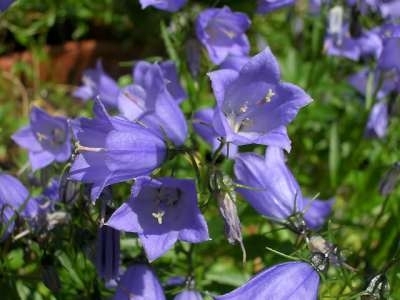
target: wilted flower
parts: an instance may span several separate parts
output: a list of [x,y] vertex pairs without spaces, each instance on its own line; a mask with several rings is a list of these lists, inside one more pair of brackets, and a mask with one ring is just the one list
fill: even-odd
[[185,94],[178,81],[176,71],[171,63],[164,63],[163,65],[151,64],[147,62],[141,61],[136,66],[134,70],[134,84],[128,86],[122,89],[118,97],[118,107],[122,115],[129,120],[139,122],[150,128],[162,136],[166,135],[175,145],[180,145],[184,143],[187,133],[187,125],[183,113],[177,104],[185,98]]
[[158,9],[167,11],[171,12],[175,12],[177,11],[186,4],[187,0],[139,0],[142,8],[143,9],[147,8],[148,6],[152,6]]
[[209,73],[214,93],[217,103],[213,117],[213,126],[215,131],[220,137],[224,137],[226,141],[238,145],[249,144],[253,143],[277,146],[290,151],[290,143],[285,126],[294,119],[299,109],[310,102],[311,98],[298,86],[280,81],[280,73],[278,63],[268,48],[250,59],[239,72],[228,69],[219,70]]
[[316,300],[318,296],[319,276],[315,269],[310,264],[303,262],[288,262],[276,265],[259,273],[242,286],[224,295],[215,297],[216,300],[226,300],[259,299],[293,300],[301,299],[304,300]]
[[2,231],[0,233],[0,241],[7,237],[12,231],[14,227],[14,219],[16,215],[20,215],[25,218],[31,218],[35,215],[37,208],[36,203],[29,198],[29,192],[18,179],[8,174],[0,172],[0,224],[4,226]]
[[49,165],[54,161],[61,162],[67,161],[71,155],[71,146],[69,129],[68,124],[66,119],[62,117],[48,115],[45,111],[37,107],[33,107],[30,114],[30,126],[27,126],[21,129],[12,135],[12,139],[20,146],[28,150],[29,152],[29,160],[34,171]]
[[113,298],[115,300],[129,300],[133,299],[138,300],[164,300],[165,298],[164,292],[158,279],[156,275],[150,266],[146,264],[136,264],[131,266],[127,269],[119,282],[116,292]]
[[202,300],[203,298],[199,292],[194,290],[187,289],[178,294],[174,297],[174,300]]
[[94,104],[94,119],[80,118],[72,122],[71,121],[78,144],[77,149],[79,153],[72,165],[70,171],[70,178],[87,183],[92,183],[91,198],[93,201],[97,199],[104,188],[109,185],[127,180],[132,179],[138,176],[149,174],[156,168],[162,164],[166,157],[166,145],[160,137],[148,129],[124,119],[116,117],[110,117],[107,113],[103,105],[99,101]]
[[257,3],[257,13],[263,14],[272,12],[272,11],[288,6],[293,5],[295,2],[295,0],[258,0]]
[[120,252],[120,232],[109,226],[102,225],[98,230],[96,248],[96,266],[97,272],[100,277],[106,281],[116,279],[119,274]]
[[194,180],[166,178],[151,179],[150,177],[140,177],[135,180],[130,199],[115,211],[106,224],[121,231],[134,232],[138,233],[141,243],[142,243],[148,259],[152,261],[158,258],[171,248],[177,240],[193,243],[203,242],[209,239],[207,226],[206,222],[197,205],[197,195]]
[[104,71],[102,64],[100,60],[98,60],[95,69],[88,69],[84,71],[82,81],[83,81],[83,85],[79,87],[73,92],[73,96],[80,99],[86,101],[90,99],[95,99],[98,97],[100,97],[106,106],[112,108],[117,106],[117,99],[119,92],[119,88],[117,82]]
[[244,13],[236,12],[232,12],[229,7],[226,6],[222,8],[207,9],[199,14],[196,20],[196,35],[199,40],[207,50],[210,60],[215,64],[219,64],[229,55],[247,55],[250,49],[248,40],[245,31],[250,27],[250,20]]

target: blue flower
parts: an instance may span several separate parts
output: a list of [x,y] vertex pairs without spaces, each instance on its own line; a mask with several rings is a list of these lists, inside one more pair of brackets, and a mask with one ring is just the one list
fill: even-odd
[[146,253],[148,259],[152,261],[161,256],[173,246],[177,240],[195,243],[206,241],[209,239],[208,231],[206,222],[197,205],[197,195],[194,180],[166,178],[152,179],[148,177],[140,177],[135,180],[130,199],[115,211],[106,224],[118,230],[138,233],[141,242]]
[[229,7],[220,8],[206,9],[199,14],[196,20],[196,35],[199,40],[207,50],[210,60],[215,64],[219,64],[230,54],[243,56],[249,53],[250,46],[245,31],[250,27],[250,21],[246,14],[238,12],[232,12]]
[[48,115],[46,112],[37,107],[33,107],[30,114],[30,126],[27,126],[21,129],[12,135],[12,139],[20,146],[28,150],[29,152],[29,159],[33,172],[49,165],[55,161],[60,162],[65,162],[71,157],[71,148],[69,128],[66,118]]
[[296,2],[293,0],[258,0],[257,3],[257,13],[263,14],[268,13],[287,6],[293,5]]
[[143,10],[149,6],[152,6],[158,9],[167,11],[171,12],[175,12],[177,11],[186,4],[187,0],[139,0]]
[[91,197],[93,201],[97,199],[104,188],[109,185],[131,179],[140,176],[149,174],[155,169],[160,166],[166,158],[166,145],[162,139],[156,134],[154,134],[151,130],[122,118],[109,116],[104,107],[100,102],[96,102],[94,108],[95,119],[80,118],[71,122],[78,144],[77,149],[79,153],[72,165],[70,171],[70,178],[75,180],[93,184],[91,192]]
[[102,225],[98,230],[96,248],[96,268],[99,276],[106,281],[112,280],[117,278],[119,274],[120,252],[120,232],[108,226]]
[[278,63],[268,48],[251,58],[239,71],[226,69],[214,71],[209,74],[217,104],[213,118],[213,126],[216,133],[227,141],[237,145],[249,144],[253,143],[277,146],[290,151],[290,142],[286,130],[286,125],[293,120],[300,109],[311,101],[310,97],[298,86],[280,81],[280,73]]
[[255,299],[293,300],[316,300],[318,296],[319,279],[319,275],[310,264],[303,262],[288,262],[276,265],[259,273],[242,286],[224,295],[215,297],[215,300],[232,300]]

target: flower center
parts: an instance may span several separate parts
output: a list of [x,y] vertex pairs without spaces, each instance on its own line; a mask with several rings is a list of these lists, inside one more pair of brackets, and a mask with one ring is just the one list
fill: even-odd
[[180,198],[181,194],[181,190],[177,188],[169,187],[159,187],[157,195],[155,199],[155,208],[153,213],[152,211],[152,217],[154,217],[157,221],[157,223],[161,225],[163,223],[163,219],[166,214],[167,210],[176,205],[178,202]]

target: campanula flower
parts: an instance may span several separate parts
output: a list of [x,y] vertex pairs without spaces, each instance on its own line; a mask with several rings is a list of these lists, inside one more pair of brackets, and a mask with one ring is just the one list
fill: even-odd
[[119,282],[116,292],[112,300],[129,300],[133,299],[138,300],[165,300],[164,292],[160,283],[156,275],[153,270],[149,265],[145,264],[136,264],[131,266],[127,269]]
[[71,122],[78,144],[77,149],[79,153],[75,159],[70,169],[70,178],[79,181],[87,183],[92,183],[91,198],[93,201],[97,199],[104,187],[115,183],[120,182],[151,173],[155,168],[159,167],[166,158],[166,145],[161,138],[150,130],[138,124],[133,123],[123,118],[109,116],[101,102],[97,101],[94,106],[94,112],[95,116],[93,119],[81,118]]
[[49,165],[55,161],[58,162],[65,162],[71,157],[71,148],[69,128],[67,121],[65,118],[57,116],[51,116],[41,109],[37,107],[33,107],[30,113],[30,125],[21,129],[12,135],[12,139],[20,146],[28,150],[29,152],[29,159],[33,172]]
[[250,27],[250,21],[246,14],[238,12],[232,12],[229,7],[226,6],[221,8],[206,9],[199,14],[196,20],[196,34],[198,39],[207,50],[210,60],[215,64],[220,64],[229,54],[236,55],[247,55],[250,49],[249,42],[245,32]]
[[115,211],[106,224],[118,230],[138,233],[141,242],[148,258],[151,262],[156,259],[172,248],[177,240],[195,243],[206,241],[209,239],[208,231],[206,222],[197,205],[197,195],[194,181],[186,179],[163,178],[153,179],[149,177],[140,177],[135,180],[130,199]]
[[278,9],[288,6],[293,5],[295,2],[295,0],[258,0],[257,3],[257,13],[262,14],[269,13]]
[[0,241],[7,237],[12,231],[14,227],[14,223],[13,219],[17,215],[21,216],[28,219],[34,217],[37,209],[36,203],[29,198],[29,192],[21,182],[15,177],[5,173],[0,172],[0,224],[4,227],[2,233],[0,237]]
[[318,297],[319,275],[312,265],[304,262],[287,262],[276,265],[261,272],[252,278],[242,286],[224,295],[215,297],[215,300],[231,300],[254,299],[294,300],[316,300]]
[[167,11],[171,12],[175,12],[177,11],[186,4],[187,0],[139,0],[142,8],[143,9],[147,8],[148,6],[152,6],[158,9]]
[[99,277],[107,281],[111,280],[116,279],[119,274],[120,252],[120,232],[111,227],[102,225],[98,230],[97,236],[96,249],[96,267]]
[[392,37],[384,39],[384,44],[383,49],[380,56],[379,55],[378,63],[378,67],[382,70],[396,70],[399,74],[400,72],[400,58],[398,54],[400,53],[400,37]]
[[[166,136],[176,145],[182,145],[186,139],[187,133],[187,125],[183,114],[178,105],[178,104],[185,96],[184,92],[177,81],[177,77],[172,65],[168,63],[162,67],[157,64],[151,64],[147,62],[141,61],[136,66],[134,70],[134,84],[128,86],[122,89],[118,97],[118,107],[122,115],[129,120],[139,122],[147,127],[151,128],[155,131],[162,137]],[[171,80],[175,80],[174,84]]]
[[217,104],[213,118],[213,125],[214,129],[220,137],[224,137],[226,141],[238,145],[249,144],[253,143],[277,146],[290,151],[290,141],[286,131],[286,125],[293,120],[299,109],[310,102],[311,98],[298,86],[280,81],[280,73],[278,63],[268,48],[253,57],[238,71],[226,69],[214,71],[209,74]]
[[199,292],[194,290],[188,290],[190,289],[186,290],[185,290],[178,294],[174,297],[174,300],[202,300],[203,298]]
[[100,60],[98,60],[95,69],[88,69],[84,71],[82,81],[83,81],[83,85],[79,87],[73,92],[73,96],[80,99],[84,101],[91,99],[96,99],[96,97],[100,97],[105,105],[108,107],[113,108],[117,106],[117,99],[119,92],[119,88],[117,82],[104,71],[102,64]]
[[365,136],[373,138],[382,138],[386,135],[389,122],[388,104],[384,101],[380,101],[375,103],[371,109],[368,119],[365,131]]
[[219,66],[219,69],[232,69],[238,71],[247,63],[250,58],[249,56],[228,55],[224,60]]

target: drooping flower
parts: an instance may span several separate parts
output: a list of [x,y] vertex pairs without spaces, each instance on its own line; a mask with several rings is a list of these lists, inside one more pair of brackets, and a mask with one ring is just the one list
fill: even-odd
[[258,0],[257,3],[257,13],[262,14],[269,13],[278,9],[288,6],[293,5],[295,2],[295,0]]
[[174,300],[202,300],[203,298],[199,292],[194,290],[188,289],[181,292],[174,297]]
[[177,80],[177,76],[173,66],[169,63],[165,65],[152,64],[142,61],[137,63],[134,72],[134,84],[128,86],[122,89],[118,97],[118,107],[122,115],[129,120],[139,122],[159,133],[160,136],[166,136],[176,145],[180,145],[184,143],[187,135],[187,125],[183,114],[178,105],[179,102],[186,96],[178,81],[173,83],[171,80]]
[[152,179],[149,177],[140,177],[135,180],[130,199],[115,211],[106,224],[118,230],[138,233],[141,242],[146,253],[148,259],[152,261],[158,258],[171,248],[177,240],[193,243],[203,242],[209,239],[207,226],[206,222],[197,205],[197,195],[195,185],[193,180],[167,178]]
[[156,275],[153,270],[149,265],[145,264],[136,264],[131,266],[127,269],[119,282],[116,292],[113,298],[115,300],[129,300],[133,299],[138,300],[165,300],[164,292],[160,283]]
[[14,218],[18,215],[28,219],[33,217],[37,211],[36,203],[30,199],[28,190],[25,187],[17,178],[6,173],[0,172],[0,222],[1,226],[4,226],[0,236],[0,241],[7,237],[13,230],[14,226]]
[[160,166],[166,157],[166,145],[161,138],[150,130],[140,125],[131,122],[125,119],[117,117],[110,117],[107,113],[103,105],[99,101],[94,104],[94,119],[80,118],[71,122],[78,144],[77,150],[80,152],[72,164],[70,171],[70,178],[75,180],[93,184],[91,192],[91,197],[93,201],[97,199],[104,188],[109,185],[131,179],[140,176],[149,174],[156,168]]
[[177,11],[186,4],[187,0],[139,0],[142,8],[143,9],[147,8],[148,6],[152,6],[158,9],[167,11],[171,12],[175,12]]
[[245,31],[250,27],[250,20],[244,13],[236,12],[232,12],[229,7],[226,6],[222,8],[207,9],[199,14],[196,20],[196,35],[199,40],[207,50],[210,60],[215,64],[219,64],[229,55],[247,55],[250,49],[248,40]]
[[231,300],[254,299],[294,300],[316,300],[318,296],[319,276],[314,267],[307,263],[303,262],[288,262],[276,265],[259,273],[242,286],[224,295],[215,297],[216,300]]
[[104,71],[102,64],[100,60],[98,60],[95,69],[88,69],[84,71],[82,81],[83,81],[83,85],[79,87],[73,92],[73,96],[80,99],[84,101],[91,99],[95,99],[99,96],[107,107],[113,108],[117,106],[117,99],[119,92],[119,88],[117,82]]
[[66,118],[48,115],[45,111],[37,107],[33,107],[30,114],[30,125],[25,127],[24,127],[12,135],[12,139],[20,146],[28,150],[29,152],[29,159],[33,172],[49,165],[55,161],[58,162],[65,162],[71,157],[71,146],[69,128]]
[[310,102],[311,98],[298,86],[280,81],[280,73],[278,63],[268,48],[253,57],[238,71],[226,69],[216,71],[209,73],[213,90],[217,103],[213,117],[213,126],[216,133],[227,141],[237,145],[249,144],[253,143],[277,146],[290,151],[290,142],[286,130],[286,125],[293,120],[299,109]]

